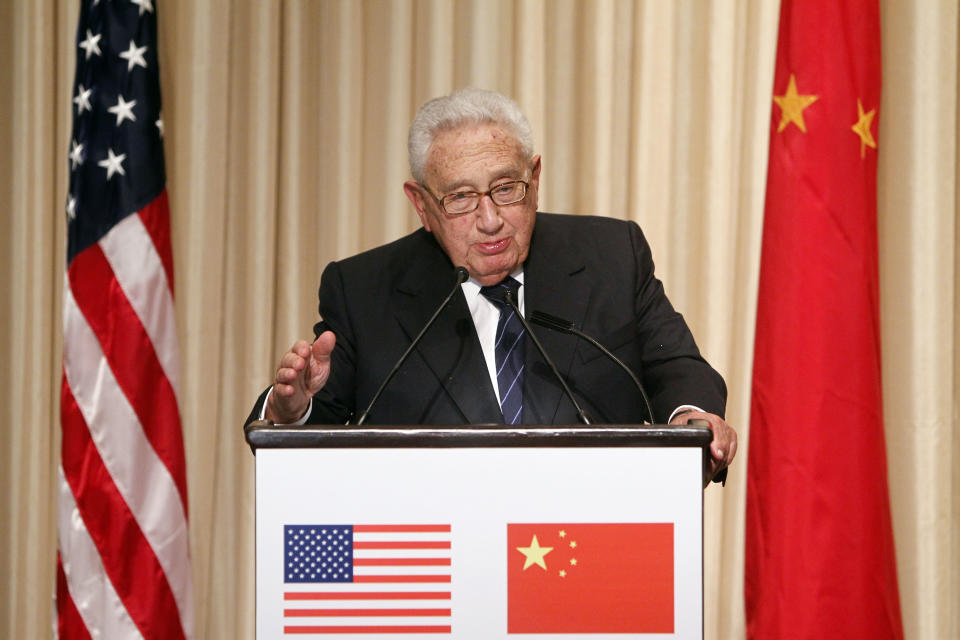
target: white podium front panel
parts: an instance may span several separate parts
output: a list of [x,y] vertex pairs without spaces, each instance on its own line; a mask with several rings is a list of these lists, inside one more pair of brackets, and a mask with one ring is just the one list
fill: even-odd
[[702,638],[702,456],[700,448],[503,448],[333,449],[258,449],[257,454],[257,638],[304,637],[326,638],[445,637],[476,640],[562,638],[571,640],[593,638]]

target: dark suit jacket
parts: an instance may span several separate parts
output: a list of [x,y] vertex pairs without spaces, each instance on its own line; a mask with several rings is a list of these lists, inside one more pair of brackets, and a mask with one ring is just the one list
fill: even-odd
[[[723,416],[726,392],[722,378],[703,360],[681,315],[674,311],[656,277],[649,247],[636,223],[598,217],[538,213],[524,274],[526,316],[536,309],[572,321],[613,351],[640,375],[653,405],[656,421],[662,424],[679,404],[691,404]],[[316,334],[330,328],[337,336],[329,382],[315,397],[309,424],[342,424],[355,417],[366,407],[382,380],[455,283],[454,267],[431,234],[421,229],[394,242],[329,265],[323,273],[319,294],[320,321],[315,327]],[[469,310],[462,292],[458,292],[385,391],[369,416],[366,424],[454,424],[503,422]],[[595,423],[640,423],[647,417],[642,399],[629,377],[589,345],[575,337],[533,327],[542,343]],[[576,424],[577,413],[531,343],[527,345],[522,421],[526,424]],[[249,419],[258,417],[265,393],[260,398]]]

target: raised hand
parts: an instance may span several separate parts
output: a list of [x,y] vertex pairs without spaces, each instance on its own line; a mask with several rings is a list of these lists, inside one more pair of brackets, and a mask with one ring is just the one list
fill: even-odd
[[335,346],[336,338],[334,332],[326,331],[315,340],[312,345],[302,340],[297,342],[284,354],[276,371],[273,392],[269,395],[264,416],[274,424],[291,424],[302,418],[307,410],[311,397],[325,385],[329,377],[331,368],[331,354]]

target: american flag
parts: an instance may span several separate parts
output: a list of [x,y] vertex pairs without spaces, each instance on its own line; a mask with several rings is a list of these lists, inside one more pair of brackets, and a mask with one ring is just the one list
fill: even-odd
[[187,517],[187,486],[178,401],[178,365],[169,216],[165,182],[157,48],[156,10],[151,0],[83,0],[80,11],[72,104],[73,124],[69,152],[70,179],[66,205],[68,224],[67,268],[63,300],[64,346],[61,404],[62,448],[58,476],[57,630],[60,638],[188,638],[192,636],[193,612]]
[[451,526],[446,524],[367,524],[345,525],[284,525],[284,634],[397,634],[449,634],[451,630]]

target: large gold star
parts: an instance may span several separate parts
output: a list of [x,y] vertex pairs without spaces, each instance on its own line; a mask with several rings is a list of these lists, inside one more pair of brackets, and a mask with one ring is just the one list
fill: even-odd
[[805,123],[803,117],[803,110],[809,106],[819,98],[815,95],[802,95],[798,94],[796,85],[795,76],[791,73],[786,93],[781,96],[773,96],[775,103],[781,107],[781,119],[779,123],[777,131],[781,132],[791,123],[795,124],[802,132],[806,133]]
[[858,121],[850,128],[860,137],[861,145],[861,158],[865,158],[865,151],[866,145],[877,150],[877,144],[871,133],[872,120],[876,114],[876,109],[873,109],[866,113],[863,111],[862,102],[858,99],[857,103],[858,109]]
[[547,569],[544,557],[554,549],[551,547],[541,547],[535,534],[533,536],[529,547],[515,547],[526,557],[523,570],[525,570],[535,563],[545,570]]

